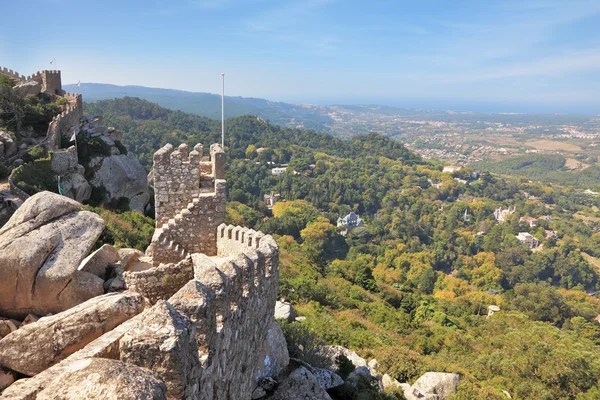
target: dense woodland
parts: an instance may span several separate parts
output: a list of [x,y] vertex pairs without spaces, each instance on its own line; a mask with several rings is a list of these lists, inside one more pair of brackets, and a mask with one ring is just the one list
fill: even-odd
[[[600,287],[598,272],[600,252],[600,217],[598,199],[579,190],[464,169],[451,175],[406,150],[402,144],[374,133],[344,141],[322,133],[278,127],[256,117],[248,116],[227,120],[227,138],[229,201],[227,213],[228,223],[250,226],[275,236],[281,248],[281,274],[280,295],[293,302],[306,321],[283,328],[289,336],[305,338],[304,350],[317,343],[341,344],[379,361],[381,370],[401,381],[412,382],[425,371],[457,372],[463,377],[454,399],[506,399],[505,390],[515,399],[600,399],[600,325],[593,320],[600,312],[600,300],[593,295]],[[153,152],[166,143],[212,143],[220,140],[220,122],[167,109],[138,99],[126,98],[86,104],[87,113],[104,115],[106,123],[124,132],[124,143],[149,170]],[[104,211],[103,217],[111,219],[105,240],[144,247],[152,220]],[[358,212],[367,225],[342,236],[335,221],[350,211]],[[514,237],[518,232],[529,232],[543,244],[533,251]],[[515,206],[517,211],[501,224],[494,219],[494,209]],[[352,398],[385,398],[367,386],[352,394]],[[270,211],[265,207],[264,194],[279,193],[283,199]],[[287,173],[272,176],[271,167],[287,164]],[[501,311],[486,319],[488,305],[499,305]],[[539,219],[536,227],[518,221],[523,216]]]

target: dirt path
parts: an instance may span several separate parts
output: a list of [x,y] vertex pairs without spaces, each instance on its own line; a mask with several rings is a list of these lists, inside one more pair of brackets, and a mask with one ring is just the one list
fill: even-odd
[[8,177],[4,178],[0,178],[0,191],[3,190],[9,190],[10,188],[8,181]]

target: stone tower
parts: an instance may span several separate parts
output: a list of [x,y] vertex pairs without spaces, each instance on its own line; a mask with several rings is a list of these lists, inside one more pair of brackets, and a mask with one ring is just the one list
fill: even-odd
[[217,255],[217,227],[225,222],[226,202],[225,159],[224,150],[217,144],[211,145],[209,154],[204,155],[204,146],[198,143],[190,153],[187,144],[183,144],[175,151],[172,145],[168,144],[153,154],[155,195],[156,229],[148,252],[153,256],[154,264],[178,262],[189,254],[202,253],[211,256]]

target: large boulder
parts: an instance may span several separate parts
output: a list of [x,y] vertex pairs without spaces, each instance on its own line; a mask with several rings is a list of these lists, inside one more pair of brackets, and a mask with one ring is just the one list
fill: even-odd
[[285,320],[289,322],[293,322],[296,318],[296,314],[291,304],[291,303],[283,301],[277,301],[275,307],[274,315],[275,319],[280,320]]
[[66,197],[49,192],[40,192],[29,198],[0,230],[0,294],[0,315],[22,319],[29,314],[42,315],[64,311],[93,297],[103,294],[103,280],[93,274],[78,270],[79,265],[89,252],[103,231],[105,223],[97,214],[80,210],[81,204]]
[[401,387],[402,384],[394,378],[393,378],[387,374],[382,375],[382,383],[384,390],[394,390]]
[[16,153],[18,149],[16,140],[15,136],[5,131],[0,130],[0,159],[10,157]]
[[51,316],[42,318],[15,331],[0,340],[0,364],[12,370],[31,376],[39,373],[79,350],[92,341],[144,310],[144,297],[138,294],[112,293],[97,297],[61,313]]
[[317,378],[305,367],[299,367],[281,382],[274,393],[269,399],[274,400],[331,400],[331,398],[325,390],[321,386]]
[[344,380],[340,376],[333,372],[329,370],[320,368],[313,368],[312,373],[317,379],[321,387],[326,390],[340,386],[344,384]]
[[347,357],[351,361],[355,367],[368,367],[368,363],[365,359],[361,357],[355,352],[342,346],[329,346],[321,346],[320,353],[330,359],[331,363],[334,365],[338,356],[343,355]]
[[160,400],[166,399],[166,387],[160,376],[150,370],[116,360],[97,358],[88,358],[71,363],[65,371],[59,375],[43,390],[37,394],[36,400],[79,400],[88,399],[92,400],[107,399],[133,400],[144,399]]
[[138,160],[132,155],[119,154],[110,156],[102,159],[100,163],[93,166],[94,174],[91,183],[94,187],[103,187],[106,191],[107,201],[125,198],[129,199],[129,206],[131,210],[143,212],[146,205],[150,199],[146,172]]
[[106,244],[91,254],[82,261],[78,268],[79,271],[88,272],[103,279],[105,279],[107,267],[111,264],[116,263],[121,260],[119,253],[114,247],[108,244]]
[[290,362],[286,341],[282,331],[281,327],[277,322],[273,321],[269,327],[266,340],[258,350],[260,353],[259,360],[259,364],[256,369],[256,378],[259,379],[265,377],[276,377]]
[[85,178],[79,171],[73,171],[60,180],[64,191],[64,195],[77,201],[82,202],[90,199],[92,192],[92,187]]
[[434,398],[437,400],[446,400],[453,394],[456,392],[458,383],[460,379],[459,374],[434,372],[426,372],[412,386],[410,395],[414,398]]
[[200,368],[198,357],[198,347],[194,337],[196,330],[191,320],[180,314],[166,301],[160,300],[149,310],[143,314],[139,324],[120,339],[120,359],[128,363],[151,369],[166,378],[169,398],[177,399],[186,397],[185,392],[186,384],[192,380],[193,373]]

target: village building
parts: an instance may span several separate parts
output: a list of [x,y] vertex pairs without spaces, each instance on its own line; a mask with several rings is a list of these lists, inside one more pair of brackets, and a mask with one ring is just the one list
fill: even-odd
[[444,166],[443,168],[443,172],[449,173],[453,173],[463,168],[459,166]]
[[276,194],[270,193],[272,194],[265,194],[264,197],[264,201],[266,205],[267,209],[271,210],[275,204],[277,202],[281,199],[281,195],[278,193],[274,193]]
[[534,236],[527,232],[521,232],[517,235],[516,236],[517,238],[521,243],[526,244],[532,249],[536,248],[539,244],[539,242]]
[[346,234],[355,228],[365,226],[362,220],[355,212],[351,212],[343,218],[338,218],[337,223],[337,227],[342,229],[342,234]]
[[505,221],[507,216],[510,215],[514,214],[516,211],[516,206],[512,209],[512,211],[510,207],[506,209],[499,208],[494,211],[494,215],[495,219],[499,222],[503,222]]
[[536,227],[538,224],[538,219],[531,217],[522,217],[519,219],[519,223],[526,223],[531,227]]
[[283,174],[287,171],[287,167],[274,167],[276,168],[272,168],[272,175],[279,175]]

